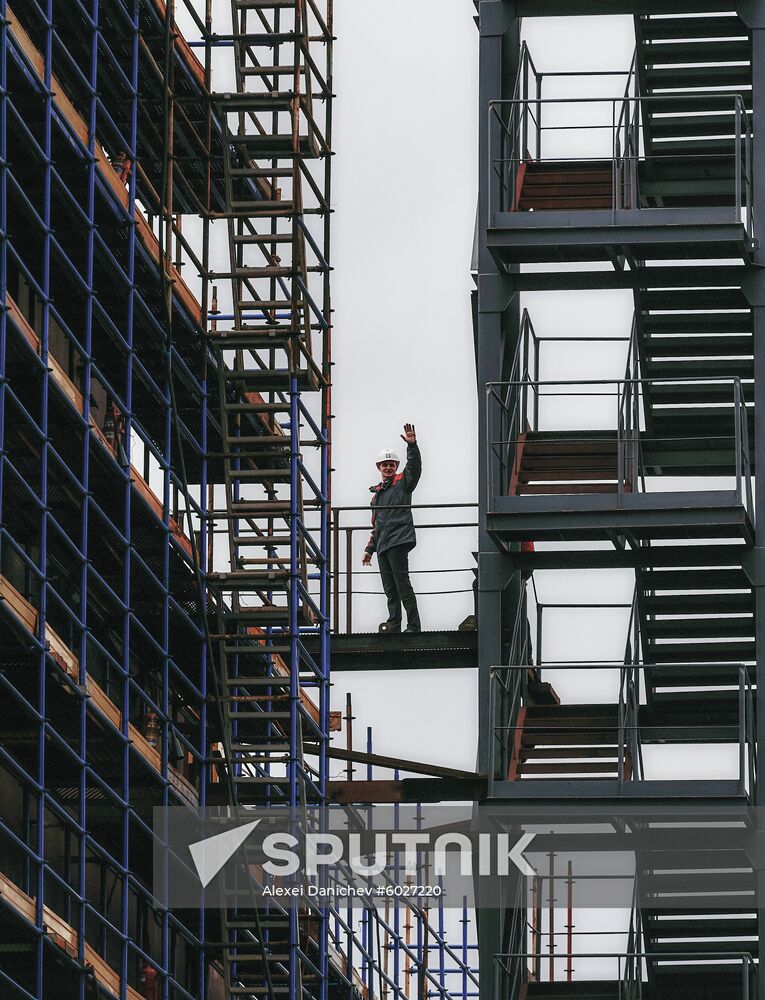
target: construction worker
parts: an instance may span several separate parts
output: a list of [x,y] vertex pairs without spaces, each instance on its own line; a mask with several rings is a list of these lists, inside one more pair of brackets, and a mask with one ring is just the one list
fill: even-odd
[[387,633],[400,633],[402,622],[402,603],[407,616],[406,633],[420,633],[421,627],[416,598],[409,577],[408,559],[410,550],[416,546],[416,537],[411,508],[412,494],[421,477],[421,459],[414,425],[406,423],[401,437],[407,444],[407,461],[402,473],[398,472],[400,461],[398,455],[390,449],[385,449],[379,453],[376,464],[381,476],[381,482],[369,488],[372,493],[372,530],[362,561],[363,566],[371,566],[372,554],[377,553],[379,569],[388,605],[388,619],[379,626],[379,631]]

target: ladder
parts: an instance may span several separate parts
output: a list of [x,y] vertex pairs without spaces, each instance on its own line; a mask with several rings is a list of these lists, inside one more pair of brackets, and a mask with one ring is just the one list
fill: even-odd
[[[213,277],[230,287],[230,322],[212,323],[207,337],[217,375],[221,435],[216,467],[225,502],[216,502],[213,520],[228,542],[225,558],[218,552],[206,580],[215,601],[218,684],[223,729],[218,768],[228,781],[234,805],[302,808],[323,802],[329,719],[328,651],[329,375],[329,191],[331,112],[331,2],[316,0],[231,0],[231,34],[229,40],[234,55],[235,91],[214,94],[215,121],[220,130],[225,203],[212,217],[226,221],[230,269]],[[238,894],[222,914],[224,976],[229,999],[326,997],[326,922],[318,910],[286,910],[264,902],[243,904]],[[306,635],[319,639],[318,653],[309,654],[302,642]],[[318,764],[309,766],[304,756],[307,747],[318,753]]]

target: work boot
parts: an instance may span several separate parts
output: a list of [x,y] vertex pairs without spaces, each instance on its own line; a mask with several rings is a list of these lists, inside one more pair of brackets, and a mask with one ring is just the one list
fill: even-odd
[[422,630],[419,623],[413,623],[407,625],[406,629],[404,630],[404,634],[420,634]]
[[399,634],[401,633],[401,623],[389,620],[379,625],[378,631],[382,633]]

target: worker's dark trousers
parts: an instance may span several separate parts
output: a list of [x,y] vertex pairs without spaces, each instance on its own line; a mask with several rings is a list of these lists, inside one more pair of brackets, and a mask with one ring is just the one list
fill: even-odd
[[402,616],[401,612],[402,604],[406,612],[408,627],[420,628],[420,621],[416,598],[409,577],[408,555],[410,550],[407,545],[392,546],[378,555],[378,562],[383,588],[388,602],[388,622],[395,627],[401,625]]

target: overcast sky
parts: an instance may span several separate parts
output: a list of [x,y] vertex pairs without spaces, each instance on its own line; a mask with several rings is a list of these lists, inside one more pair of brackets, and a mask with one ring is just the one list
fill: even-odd
[[[368,487],[377,480],[374,457],[384,447],[405,448],[399,437],[404,421],[416,423],[425,470],[414,501],[425,504],[471,502],[477,499],[477,401],[470,307],[470,266],[477,194],[478,38],[472,0],[388,0],[383,9],[371,0],[335,0],[335,79],[333,189],[333,371],[334,505],[369,505]],[[374,750],[472,768],[476,760],[476,672],[436,671],[334,676],[333,708],[344,708],[346,690],[353,692],[356,747],[364,747],[366,725],[374,726]],[[627,71],[635,39],[631,17],[527,19],[522,28],[539,71]],[[471,588],[475,529],[419,530],[419,543],[411,559],[425,629],[454,628],[473,608]],[[633,312],[628,291],[527,294],[523,298],[540,336],[628,336]],[[545,659],[619,659],[624,649],[626,612],[549,612],[545,641]],[[536,572],[536,587],[543,602],[586,600],[592,603],[630,601],[635,577],[629,571]],[[587,347],[574,343],[543,348],[543,379],[621,378],[624,372],[625,345]],[[354,631],[374,629],[387,615],[376,566],[363,571],[360,562],[370,517],[366,509],[343,522],[366,526],[354,535]],[[545,79],[543,97],[616,96],[623,92],[624,76]],[[731,766],[730,748],[697,748],[692,754],[672,753],[672,774],[699,772],[720,776]],[[569,674],[549,677],[566,700],[599,702],[610,698],[614,679]],[[418,512],[418,522],[475,521],[474,510]],[[215,52],[219,89],[231,75],[230,52]],[[651,747],[645,758],[668,778],[663,748]],[[548,133],[545,142],[570,142],[571,133]],[[555,427],[559,414],[550,409],[547,416]]]
[[[415,498],[420,504],[476,500],[476,390],[469,298],[472,282],[469,274],[477,189],[477,38],[472,0],[387,0],[384,16],[371,0],[336,0],[333,265],[334,335],[334,504],[368,504],[368,486],[377,480],[373,459],[381,447],[396,446],[403,421],[415,421],[423,452],[424,474]],[[333,708],[344,707],[346,690],[354,693],[355,744],[362,749],[365,725],[374,725],[374,750],[470,768],[475,764],[476,672],[430,671],[334,676]],[[539,71],[627,71],[635,38],[631,17],[527,19],[522,27]],[[545,336],[629,336],[633,299],[627,291],[525,294],[538,334]],[[602,610],[594,612],[549,611],[545,658],[562,661],[620,659],[625,647],[627,611]],[[416,590],[470,590],[474,532],[453,530],[421,532],[412,558]],[[536,572],[536,586],[542,601],[630,602],[635,581],[631,571]],[[543,379],[623,378],[626,345],[587,347],[574,343],[544,347]],[[652,776],[727,776],[735,764],[734,747],[698,747],[689,752],[650,746],[644,754]],[[420,598],[424,628],[454,628],[473,607],[470,592]],[[548,675],[566,700],[601,702],[610,698],[615,678],[568,672]],[[546,79],[544,96],[619,96],[625,77],[605,76],[598,79]],[[384,597],[362,594],[354,602],[354,631],[374,627],[385,617]],[[380,590],[376,569],[360,570],[365,531],[356,535],[354,590]],[[463,571],[429,576],[421,571],[436,567]]]
[[[374,459],[382,447],[405,447],[399,437],[404,421],[415,422],[423,455],[423,477],[414,499],[419,503],[476,501],[476,389],[470,306],[470,263],[476,205],[478,35],[469,0],[387,0],[383,10],[370,0],[336,0],[333,263],[334,459],[333,501],[337,505],[368,505],[370,485],[378,480]],[[334,677],[333,708],[344,707],[346,690],[353,692],[357,746],[364,747],[364,725],[374,725],[374,750],[402,756],[413,755],[471,768],[475,765],[475,672],[430,672]],[[417,590],[468,590],[464,593],[420,598],[424,628],[454,628],[472,609],[471,572],[474,531],[422,532],[411,562],[414,569],[463,569],[459,572],[415,576]],[[364,594],[354,601],[354,628],[374,629],[387,616],[383,597]],[[367,531],[357,533],[354,589],[380,590],[376,566],[363,572],[360,562]],[[421,512],[419,521],[433,521],[438,512]],[[475,512],[465,511],[458,519],[475,520]],[[369,524],[366,511],[354,523]]]

